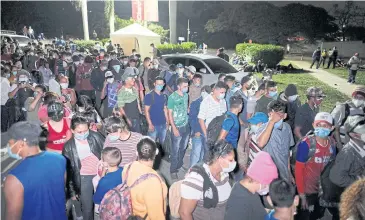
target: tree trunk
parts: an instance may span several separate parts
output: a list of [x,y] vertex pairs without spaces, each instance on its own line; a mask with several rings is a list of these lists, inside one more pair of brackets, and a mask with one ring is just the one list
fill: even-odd
[[83,24],[84,40],[89,40],[89,35],[88,18],[88,13],[87,4],[87,0],[81,0],[81,8]]
[[116,32],[115,31],[115,19],[114,4],[114,0],[110,0],[111,11],[110,12],[109,19],[110,33]]

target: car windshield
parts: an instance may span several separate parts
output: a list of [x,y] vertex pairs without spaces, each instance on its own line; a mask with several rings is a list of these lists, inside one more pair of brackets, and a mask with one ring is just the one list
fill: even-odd
[[214,74],[227,73],[236,73],[238,72],[235,68],[225,61],[223,59],[219,58],[213,58],[211,59],[205,59],[204,61],[209,67],[213,72]]
[[26,44],[31,41],[29,38],[17,36],[14,36],[10,37],[14,40],[17,40],[20,44],[24,44],[25,43]]

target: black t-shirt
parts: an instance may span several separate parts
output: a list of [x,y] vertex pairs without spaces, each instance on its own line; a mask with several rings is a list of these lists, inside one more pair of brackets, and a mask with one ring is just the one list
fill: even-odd
[[227,202],[224,220],[236,220],[240,219],[249,220],[263,220],[267,214],[263,205],[260,197],[257,193],[253,194],[238,182],[234,186],[232,190],[229,198]]

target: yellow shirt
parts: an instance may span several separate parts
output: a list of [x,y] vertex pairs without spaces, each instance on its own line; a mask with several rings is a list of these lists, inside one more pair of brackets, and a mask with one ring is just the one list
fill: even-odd
[[132,166],[131,167],[128,174],[127,185],[130,186],[141,176],[148,173],[154,174],[159,176],[160,180],[155,177],[151,177],[142,182],[131,189],[132,206],[133,210],[133,215],[135,215],[144,218],[148,213],[147,220],[161,220],[165,219],[166,207],[167,191],[167,187],[165,183],[156,171],[149,167],[143,164],[138,161],[134,161],[131,165],[126,165],[123,170],[123,183],[126,177],[126,173],[128,166]]

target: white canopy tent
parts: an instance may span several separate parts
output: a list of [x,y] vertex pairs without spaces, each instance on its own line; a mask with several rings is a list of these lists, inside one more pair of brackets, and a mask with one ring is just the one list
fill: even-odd
[[152,49],[151,49],[150,45],[152,42],[156,46],[160,44],[160,35],[159,35],[144,27],[136,23],[133,24],[112,33],[110,35],[111,40],[113,45],[118,43],[123,48],[125,55],[131,55],[132,49],[136,49],[139,54],[140,54],[142,58],[146,57],[151,56]]

